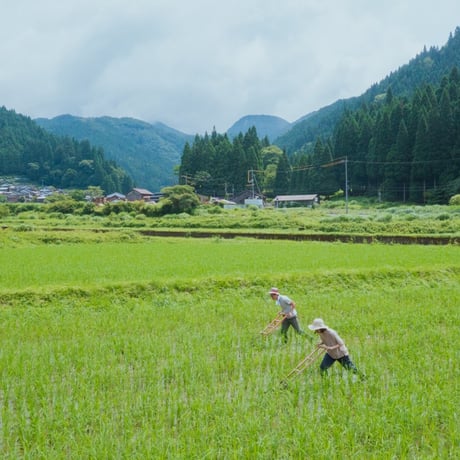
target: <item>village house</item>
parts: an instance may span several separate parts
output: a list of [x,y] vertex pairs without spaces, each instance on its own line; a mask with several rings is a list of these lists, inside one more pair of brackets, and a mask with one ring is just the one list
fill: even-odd
[[135,188],[126,195],[126,199],[129,201],[139,201],[152,202],[153,200],[153,193],[145,189],[139,188]]
[[312,207],[317,204],[319,204],[319,198],[317,194],[306,194],[304,195],[279,195],[274,198],[273,203],[276,208],[285,207]]
[[105,202],[112,203],[120,202],[125,201],[127,199],[125,195],[120,193],[115,192],[115,193],[110,194],[105,197]]

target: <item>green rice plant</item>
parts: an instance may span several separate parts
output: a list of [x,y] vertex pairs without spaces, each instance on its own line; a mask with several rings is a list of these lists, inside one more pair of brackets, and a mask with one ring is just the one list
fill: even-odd
[[258,331],[278,309],[267,301],[266,289],[196,286],[193,293],[170,289],[150,295],[126,298],[121,305],[114,294],[102,308],[89,303],[67,304],[65,296],[41,308],[3,308],[0,332],[5,339],[0,353],[2,442],[0,449],[5,458],[380,458],[452,458],[458,445],[458,410],[455,397],[458,366],[457,336],[459,285],[448,278],[428,288],[416,277],[408,283],[393,286],[376,282],[371,289],[342,285],[332,291],[319,284],[307,292],[290,286],[298,302],[301,325],[305,328],[314,317],[321,316],[344,337],[356,364],[368,375],[365,382],[358,380],[335,365],[327,378],[321,378],[316,364],[282,388],[280,381],[314,345],[308,339],[291,335],[288,344],[283,346],[278,334],[263,339]]
[[[0,453],[5,459],[156,458],[166,459],[217,458],[304,459],[356,458],[371,459],[404,458],[422,459],[455,458],[460,440],[458,429],[458,405],[460,297],[460,259],[458,246],[424,246],[321,244],[290,241],[161,239],[138,242],[90,241],[46,245],[26,239],[17,248],[8,243],[0,250],[0,336]],[[356,365],[368,377],[363,381],[335,364],[326,377],[321,377],[317,362],[283,387],[280,382],[315,345],[317,338],[306,328],[315,317],[321,317],[344,338]],[[273,284],[296,300],[300,323],[308,336],[289,335],[288,343],[284,345],[278,332],[264,338],[259,333],[279,310],[266,293]]]
[[[249,281],[255,277],[263,276],[268,279],[280,272],[289,274],[302,273],[325,273],[339,268],[354,270],[390,269],[405,270],[457,266],[460,259],[460,246],[349,245],[338,243],[307,243],[303,242],[238,239],[221,241],[216,239],[200,240],[173,238],[166,239],[156,238],[134,244],[130,242],[104,243],[104,234],[100,234],[100,242],[94,242],[69,244],[37,245],[14,248],[4,247],[0,253],[0,265],[2,272],[0,280],[0,290],[15,290],[61,286],[89,287],[110,285],[115,283],[156,281],[160,283],[172,280],[200,280],[204,282],[210,278],[240,277]],[[131,241],[126,238],[119,234],[120,241]]]

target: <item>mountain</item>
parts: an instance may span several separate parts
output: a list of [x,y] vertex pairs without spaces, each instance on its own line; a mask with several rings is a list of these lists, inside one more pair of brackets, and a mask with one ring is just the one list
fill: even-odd
[[79,141],[69,137],[55,135],[45,130],[28,117],[16,113],[15,111],[0,107],[0,176],[19,176],[35,183],[62,188],[77,188],[82,189],[92,186],[99,186],[107,193],[118,191],[126,193],[133,188],[133,179],[113,161],[109,161],[105,159],[102,149],[94,147],[86,140]]
[[[390,87],[395,96],[411,96],[416,88],[424,84],[438,85],[442,77],[454,67],[460,68],[460,28],[457,28],[442,48],[433,47],[425,49],[413,59],[376,84],[371,85],[367,91],[360,96],[339,100],[314,112],[309,113],[292,123],[278,117],[267,115],[250,115],[243,117],[231,126],[227,131],[228,137],[234,137],[254,126],[260,139],[267,137],[273,143],[290,154],[309,147],[319,138],[326,139],[332,135],[337,124],[345,112],[355,110],[364,104],[369,104],[386,93]],[[137,186],[156,191],[167,185],[171,185],[177,182],[177,178],[174,174],[174,167],[180,164],[184,146],[187,141],[192,142],[194,137],[175,130],[160,123],[153,124],[130,118],[113,118],[109,117],[89,118],[82,118],[69,115],[63,115],[52,119],[39,118],[34,120],[41,126],[52,133],[69,136],[79,140],[88,139],[92,145],[101,146],[107,159],[112,159],[130,174]]]
[[377,98],[382,96],[391,87],[393,95],[410,97],[416,88],[424,84],[438,85],[441,79],[451,71],[453,67],[460,68],[460,28],[457,27],[454,34],[449,36],[447,43],[439,49],[435,47],[425,49],[409,62],[387,76],[377,84],[373,84],[367,91],[360,96],[337,101],[305,116],[294,122],[291,129],[274,140],[274,144],[285,150],[290,154],[303,148],[315,142],[318,137],[325,139],[331,136],[337,123],[346,110],[354,110],[365,104],[371,103]]
[[137,186],[158,192],[162,187],[177,183],[177,178],[174,174],[174,167],[180,164],[180,160],[185,143],[192,140],[193,136],[187,135],[173,129],[161,123],[152,124],[132,118],[121,118],[105,117],[85,118],[68,115],[63,115],[50,119],[38,118],[34,121],[44,129],[56,135],[64,135],[79,140],[87,140],[93,145],[102,147],[106,158],[114,161],[121,167],[130,174]]
[[271,141],[272,141],[288,131],[291,127],[291,123],[279,117],[267,115],[249,115],[244,117],[243,117],[236,122],[228,129],[227,134],[230,138],[235,138],[239,133],[245,134],[250,128],[255,127],[259,138],[262,139],[266,137]]

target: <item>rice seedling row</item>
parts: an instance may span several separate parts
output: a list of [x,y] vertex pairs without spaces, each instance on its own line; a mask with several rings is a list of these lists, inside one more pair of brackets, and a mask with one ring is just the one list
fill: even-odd
[[[0,452],[4,458],[184,458],[453,458],[459,445],[458,424],[458,336],[460,293],[457,247],[413,248],[254,242],[194,242],[188,241],[126,245],[44,247],[25,275],[18,268],[8,283],[2,278],[1,336],[0,363]],[[368,378],[362,382],[336,364],[325,379],[320,376],[317,363],[283,388],[279,381],[315,346],[308,338],[294,335],[283,345],[278,333],[263,339],[259,332],[278,310],[265,294],[272,283],[297,300],[300,324],[305,330],[314,317],[321,317],[344,337],[353,359]],[[10,252],[1,262],[14,271],[10,258],[16,255],[16,263],[26,264],[36,247]],[[57,261],[61,269],[39,281],[36,271]],[[148,277],[135,270],[137,260],[142,270],[152,267]],[[116,271],[118,257],[126,271]],[[163,265],[165,277],[155,263]],[[66,269],[64,261],[74,266]]]

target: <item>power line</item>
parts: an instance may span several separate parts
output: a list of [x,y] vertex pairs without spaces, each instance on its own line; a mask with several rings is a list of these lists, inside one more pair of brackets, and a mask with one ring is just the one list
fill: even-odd
[[[442,159],[428,160],[406,161],[379,161],[357,160],[347,160],[348,163],[356,164],[377,165],[402,165],[407,164],[411,165],[416,164],[424,164],[445,163],[449,163],[455,161],[460,161],[460,157],[458,158]],[[313,165],[307,165],[299,167],[295,167],[291,168],[290,172],[304,171],[313,169],[321,167],[321,168],[334,166],[337,165],[342,164],[346,161],[344,157],[340,157],[330,161],[326,163],[317,164]]]
[[442,163],[446,163],[456,161],[460,161],[460,158],[452,158],[450,159],[425,160],[409,161],[398,161],[400,162],[392,161],[375,161],[353,160],[349,160],[349,163],[362,164],[379,164],[383,165],[396,164],[396,165],[403,164],[410,164],[408,165],[417,164],[423,164]]
[[[460,161],[460,158],[453,158],[449,159],[430,160],[408,161],[382,161],[346,160],[350,164],[382,165],[406,165],[423,164],[446,163]],[[308,165],[297,167],[293,167],[288,170],[282,171],[278,171],[282,173],[306,171],[319,168],[323,168],[330,167],[345,163],[345,157],[341,157],[325,163]],[[264,175],[265,171],[256,171]]]

